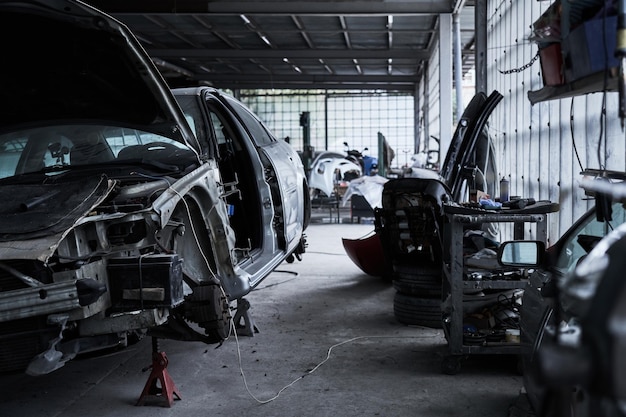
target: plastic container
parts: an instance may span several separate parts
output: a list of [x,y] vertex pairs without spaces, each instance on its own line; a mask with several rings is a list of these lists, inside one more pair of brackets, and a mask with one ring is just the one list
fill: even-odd
[[509,181],[504,177],[503,177],[500,182],[500,201],[501,203],[510,201],[509,200]]

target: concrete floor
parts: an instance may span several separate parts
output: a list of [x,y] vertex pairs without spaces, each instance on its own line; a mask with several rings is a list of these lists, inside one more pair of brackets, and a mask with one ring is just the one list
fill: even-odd
[[0,376],[0,416],[76,417],[151,416],[340,416],[501,417],[525,415],[519,401],[523,378],[516,372],[516,357],[475,355],[464,361],[460,373],[453,376],[443,374],[440,369],[442,357],[448,352],[442,330],[402,325],[396,321],[393,312],[393,289],[389,282],[362,273],[346,255],[340,238],[358,238],[373,230],[373,224],[330,224],[327,219],[318,217],[308,230],[309,246],[302,262],[282,265],[247,296],[258,332],[252,336],[233,336],[219,347],[195,342],[160,341],[159,345],[169,360],[168,370],[182,398],[168,408],[163,398],[149,396],[141,407],[136,405],[150,372],[141,370],[151,364],[151,339],[145,339],[138,344],[117,352],[73,361],[54,373],[39,378],[21,374]]

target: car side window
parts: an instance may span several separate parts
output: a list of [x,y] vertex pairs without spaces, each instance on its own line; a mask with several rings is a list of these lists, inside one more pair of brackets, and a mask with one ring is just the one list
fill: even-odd
[[207,104],[212,133],[215,138],[218,148],[219,157],[222,159],[230,157],[243,149],[242,145],[238,139],[237,132],[233,131],[225,116],[218,108],[215,104],[210,101]]
[[275,143],[276,140],[263,125],[258,118],[253,115],[250,110],[234,100],[229,100],[229,103],[237,114],[242,120],[256,146],[266,146]]
[[210,110],[210,116],[211,122],[213,129],[214,135],[216,139],[217,144],[220,145],[227,143],[227,137],[224,126],[221,120],[218,115],[214,112]]
[[571,234],[570,238],[566,241],[560,254],[557,261],[556,267],[566,273],[574,269],[577,265],[609,231],[626,221],[626,211],[621,203],[614,203],[612,206],[612,220],[608,222],[598,221],[596,216],[590,216],[588,221],[579,228],[576,232]]
[[[195,134],[196,137],[201,148],[201,154],[207,157],[211,158],[215,156],[215,143],[212,135],[211,128],[206,126],[207,123],[205,122],[204,117],[198,106],[194,105],[188,105],[183,108],[185,118]],[[182,103],[186,102],[182,99],[180,99]]]

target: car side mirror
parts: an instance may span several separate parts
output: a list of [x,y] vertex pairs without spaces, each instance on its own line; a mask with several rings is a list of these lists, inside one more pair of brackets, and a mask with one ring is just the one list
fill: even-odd
[[517,240],[515,241],[508,241],[501,244],[498,249],[497,258],[498,262],[504,266],[522,266],[529,267],[541,265],[545,251],[545,245],[542,241],[526,240]]

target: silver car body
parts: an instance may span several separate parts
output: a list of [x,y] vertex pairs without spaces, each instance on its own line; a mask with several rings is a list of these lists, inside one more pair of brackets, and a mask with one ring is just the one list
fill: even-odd
[[[33,375],[49,373],[80,353],[123,344],[147,332],[157,337],[218,343],[228,336],[232,326],[231,301],[239,301],[282,261],[300,257],[306,247],[304,230],[308,221],[308,191],[301,161],[289,145],[268,135],[274,142],[254,147],[259,120],[235,100],[211,90],[229,131],[235,132],[241,149],[251,161],[252,178],[241,178],[237,170],[227,170],[208,137],[197,135],[201,123],[186,115],[137,40],[123,24],[81,2],[67,0],[0,1],[0,29],[5,63],[0,69],[0,104],[0,198],[4,201],[0,215],[0,371],[22,369]],[[232,210],[235,205],[248,208],[250,225],[235,221]],[[226,181],[222,176],[227,171],[234,175]]]

